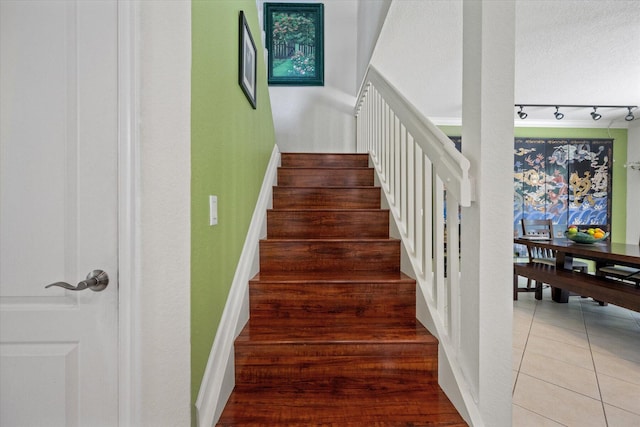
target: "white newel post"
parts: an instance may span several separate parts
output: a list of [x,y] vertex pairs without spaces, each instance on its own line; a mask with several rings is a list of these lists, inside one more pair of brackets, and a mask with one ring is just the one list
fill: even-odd
[[[512,346],[512,254],[513,188],[512,184],[515,32],[515,1],[469,0],[463,2],[463,95],[462,140],[463,153],[471,162],[472,177],[476,184],[476,201],[471,207],[463,209],[461,284],[461,324],[466,326],[461,330],[460,343],[462,350],[460,364],[472,387],[485,425],[496,427],[511,426]],[[467,325],[478,325],[474,329]]]
[[[640,238],[640,223],[637,219],[637,214],[640,210],[640,194],[637,190],[640,186],[640,170],[627,168],[627,210],[626,241],[627,244],[637,244]],[[640,120],[637,119],[629,123],[628,136],[627,162],[632,163],[640,161]]]

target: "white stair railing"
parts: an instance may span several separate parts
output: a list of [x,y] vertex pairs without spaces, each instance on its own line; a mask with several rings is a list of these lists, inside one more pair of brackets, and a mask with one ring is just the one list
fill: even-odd
[[465,360],[479,356],[461,354],[460,331],[466,326],[460,324],[460,220],[460,208],[470,206],[472,199],[472,188],[469,173],[470,163],[455,147],[453,142],[393,87],[374,67],[370,65],[360,91],[355,109],[357,129],[357,151],[369,153],[398,228],[415,276],[429,311],[428,322],[436,329],[431,331],[439,340],[449,364],[452,368],[455,381],[470,417],[475,418],[476,411],[469,407],[477,404],[478,396],[471,396],[462,371],[455,360]]

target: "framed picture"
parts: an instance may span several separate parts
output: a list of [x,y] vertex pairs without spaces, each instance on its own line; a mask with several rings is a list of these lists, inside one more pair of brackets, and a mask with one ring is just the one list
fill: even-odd
[[239,22],[239,84],[253,108],[256,109],[256,73],[257,75],[256,47],[243,11],[240,11]]
[[323,39],[323,3],[264,3],[266,43],[268,50],[268,85],[295,85],[324,86]]

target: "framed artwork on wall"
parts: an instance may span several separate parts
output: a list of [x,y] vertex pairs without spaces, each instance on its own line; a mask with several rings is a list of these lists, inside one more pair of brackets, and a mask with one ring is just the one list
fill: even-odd
[[[514,142],[514,214],[513,231],[514,237],[521,235],[521,219],[551,219],[554,225],[554,237],[563,237],[563,232],[571,225],[590,227],[599,227],[608,232],[612,232],[613,176],[612,164],[613,154],[613,139],[539,138],[527,138],[515,137]],[[450,137],[457,149],[461,152],[461,136]],[[516,244],[518,256],[525,256],[526,248]]]
[[268,58],[268,85],[324,86],[323,38],[324,34],[323,3],[264,3],[264,17],[267,49],[269,53]]
[[257,64],[256,57],[256,47],[243,11],[240,11],[239,20],[239,84],[253,108],[256,109],[256,68]]
[[573,225],[588,227],[599,227],[606,231],[612,232],[612,177],[613,139],[535,138],[515,138],[514,147],[514,236],[520,232],[520,219],[552,219],[555,237],[561,237],[568,226]]

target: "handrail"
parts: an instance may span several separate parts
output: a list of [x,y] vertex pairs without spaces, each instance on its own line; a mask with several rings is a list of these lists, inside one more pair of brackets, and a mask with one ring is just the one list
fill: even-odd
[[480,354],[466,354],[460,343],[463,327],[468,331],[478,330],[474,325],[461,325],[460,270],[460,240],[461,208],[472,204],[472,181],[469,174],[470,162],[455,147],[452,141],[427,118],[370,64],[363,82],[354,111],[356,118],[356,151],[369,153],[404,246],[412,269],[409,273],[416,278],[418,285],[418,319],[430,327],[440,342],[442,351],[439,358],[450,367],[451,374],[447,379],[439,378],[442,387],[458,394],[458,403],[476,426],[484,425],[478,406],[477,389],[467,380],[477,374],[458,364],[459,360],[477,360]]
[[449,191],[453,191],[462,206],[469,207],[472,200],[472,189],[469,174],[470,163],[455,147],[452,141],[408,100],[371,64],[367,70],[363,84],[360,90],[355,110],[355,117],[359,115],[365,101],[367,92],[372,85],[376,91],[380,93],[387,104],[398,117],[402,117],[402,123],[413,136],[423,150],[430,159],[436,169],[438,174],[447,185]]

